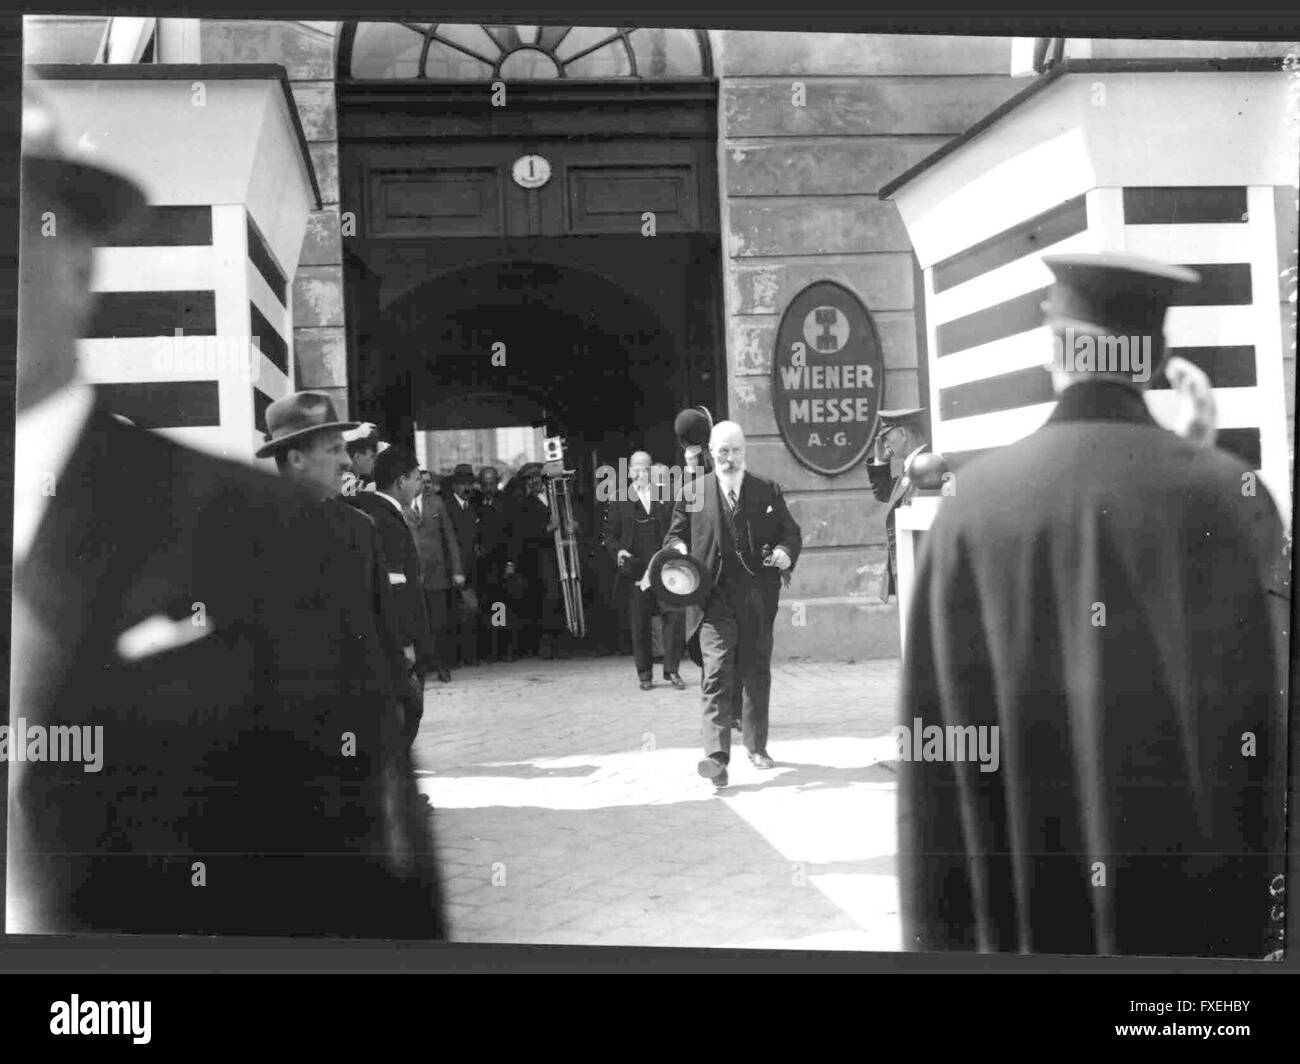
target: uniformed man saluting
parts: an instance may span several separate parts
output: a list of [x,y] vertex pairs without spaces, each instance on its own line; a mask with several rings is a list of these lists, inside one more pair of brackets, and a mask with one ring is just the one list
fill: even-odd
[[[1275,501],[1246,464],[1214,446],[1212,426],[1192,426],[1185,439],[1155,423],[1144,402],[1143,387],[1163,371],[1180,392],[1192,375],[1164,367],[1163,317],[1178,290],[1199,280],[1191,270],[1117,256],[1076,255],[1044,258],[1057,277],[1045,308],[1060,356],[1051,367],[1058,403],[1042,429],[960,470],[923,544],[906,641],[899,740],[899,858],[902,918],[906,948],[1047,953],[1263,957],[1269,949],[1278,873],[1284,869],[1285,714],[1273,593],[1280,593],[1283,528]],[[1114,351],[1121,339],[1136,365],[1096,369],[1089,351]]]
[[[873,460],[867,463],[868,477],[875,497],[888,505],[886,520],[888,563],[881,582],[881,602],[887,602],[897,591],[895,510],[911,501],[913,486],[910,470],[913,460],[928,449],[924,425],[924,410],[920,408],[879,411],[879,425],[875,439]],[[903,459],[902,472],[897,478],[892,475],[891,463],[894,458]]]

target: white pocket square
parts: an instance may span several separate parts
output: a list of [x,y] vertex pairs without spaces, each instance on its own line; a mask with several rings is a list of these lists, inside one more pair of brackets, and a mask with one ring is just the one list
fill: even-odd
[[770,513],[769,514],[773,512],[773,507],[769,504],[766,509],[766,513]]
[[124,661],[136,661],[195,642],[211,634],[212,628],[211,624],[194,625],[191,616],[178,620],[159,613],[123,632],[117,640],[117,653]]
[[389,580],[391,585],[402,585],[408,581],[404,573],[389,572]]

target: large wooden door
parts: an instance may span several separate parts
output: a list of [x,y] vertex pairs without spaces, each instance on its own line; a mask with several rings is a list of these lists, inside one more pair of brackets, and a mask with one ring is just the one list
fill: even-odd
[[[359,415],[381,417],[398,433],[413,422],[394,395],[418,376],[398,363],[413,347],[411,293],[427,285],[429,319],[460,308],[429,305],[453,291],[438,280],[456,270],[473,270],[486,262],[549,263],[588,270],[645,301],[664,323],[679,363],[665,370],[691,388],[690,402],[708,402],[716,412],[726,412],[726,376],[722,326],[719,204],[716,177],[716,86],[673,84],[528,84],[512,87],[507,107],[492,107],[486,87],[340,83],[340,173],[344,205],[357,204],[357,232],[347,243],[353,266],[347,289],[348,314],[369,320],[353,327],[355,336],[392,337],[395,327],[387,308],[403,305],[401,354],[395,359],[391,342],[373,345],[393,366],[364,365],[368,349],[349,351],[349,376]],[[539,188],[523,187],[511,174],[518,160],[532,155],[546,161],[551,175]],[[467,311],[494,286],[489,276],[476,293],[459,289]],[[570,296],[563,313],[599,314],[600,306],[576,307]],[[670,285],[659,285],[662,262],[675,262]],[[554,295],[539,287],[535,298],[543,303]],[[644,242],[665,237],[658,248]]]

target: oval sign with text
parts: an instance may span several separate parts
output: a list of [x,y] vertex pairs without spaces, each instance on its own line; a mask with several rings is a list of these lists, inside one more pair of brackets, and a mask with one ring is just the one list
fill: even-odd
[[861,461],[868,448],[881,406],[883,386],[883,354],[874,323],[864,305],[850,291],[835,282],[821,281],[808,286],[789,303],[778,330],[772,370],[772,396],[776,421],[786,445],[801,464],[819,474],[833,476],[845,473]]

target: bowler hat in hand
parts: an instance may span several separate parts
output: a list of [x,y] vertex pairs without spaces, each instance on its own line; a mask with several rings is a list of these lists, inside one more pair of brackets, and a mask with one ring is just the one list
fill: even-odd
[[711,586],[711,574],[698,559],[688,554],[682,554],[677,549],[667,548],[656,553],[649,562],[649,586],[654,591],[661,606],[668,609],[681,609],[691,606],[702,606],[707,599]]
[[325,429],[349,430],[357,427],[359,423],[339,420],[330,397],[320,393],[305,391],[291,394],[272,403],[266,408],[267,441],[256,453],[256,457],[265,458],[284,448],[302,440],[307,435]]

